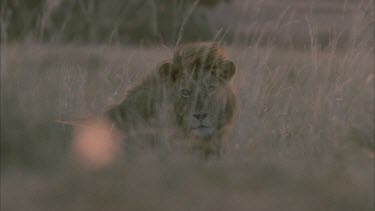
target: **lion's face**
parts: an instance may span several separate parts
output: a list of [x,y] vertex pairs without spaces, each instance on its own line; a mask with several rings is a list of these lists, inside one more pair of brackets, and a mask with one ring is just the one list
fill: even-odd
[[225,82],[221,80],[213,74],[203,74],[195,80],[192,76],[184,75],[177,84],[174,95],[174,107],[178,124],[183,127],[184,130],[194,136],[202,138],[210,138],[218,134],[223,127],[231,120],[234,110],[234,99],[231,90],[227,87]]
[[167,63],[162,66],[161,73],[169,77],[171,82],[170,86],[171,100],[174,107],[174,111],[178,126],[189,135],[204,139],[212,138],[221,134],[223,128],[229,124],[234,114],[235,106],[235,97],[228,83],[236,71],[233,62],[216,57],[216,55],[209,55],[210,51],[204,52],[204,55],[195,49],[195,52],[189,54],[184,52],[180,53],[180,57],[174,59],[174,63]]

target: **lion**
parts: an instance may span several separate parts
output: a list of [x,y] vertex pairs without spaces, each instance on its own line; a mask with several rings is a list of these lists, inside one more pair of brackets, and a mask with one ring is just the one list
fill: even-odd
[[217,43],[207,42],[202,42],[182,45],[175,50],[173,57],[170,61],[166,61],[161,64],[156,72],[150,75],[141,83],[130,90],[124,100],[119,104],[109,109],[106,114],[109,120],[114,123],[115,127],[125,134],[129,131],[136,131],[140,128],[173,128],[174,133],[194,144],[195,147],[204,151],[204,153],[219,152],[221,148],[221,142],[228,129],[231,125],[236,109],[236,97],[229,83],[235,73],[236,69],[233,62],[225,58],[222,48]]
[[73,151],[84,164],[90,167],[103,167],[108,165],[116,159],[120,154],[121,149],[125,146],[125,155],[131,155],[139,149],[143,150],[150,146],[156,147],[165,145],[174,152],[178,152],[178,149],[197,151],[205,157],[212,155],[220,155],[223,150],[223,144],[224,138],[231,126],[236,110],[236,97],[229,83],[234,76],[236,69],[234,63],[225,57],[222,49],[217,43],[209,42],[183,44],[175,50],[172,59],[164,62],[153,72],[137,85],[133,87],[119,104],[112,106],[101,115],[89,118],[74,124],[75,128],[73,139]]

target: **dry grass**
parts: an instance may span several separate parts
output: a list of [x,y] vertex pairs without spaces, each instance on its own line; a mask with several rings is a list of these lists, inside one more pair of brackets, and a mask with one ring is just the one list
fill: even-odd
[[120,159],[104,169],[96,170],[82,168],[76,161],[71,151],[72,127],[56,121],[75,119],[104,111],[109,105],[119,102],[126,91],[156,67],[159,62],[171,57],[172,49],[167,47],[88,46],[59,45],[15,44],[1,46],[1,165],[1,210],[222,210],[374,210],[374,56],[373,37],[353,36],[357,28],[353,27],[344,49],[338,48],[334,39],[323,50],[316,41],[318,34],[311,23],[310,32],[311,45],[300,48],[280,48],[271,41],[268,46],[253,45],[249,47],[227,46],[228,55],[237,64],[237,70],[233,83],[239,102],[239,110],[228,142],[227,153],[218,159],[202,160],[193,155],[176,153],[163,149],[143,153],[137,157]]
[[[103,111],[110,104],[121,100],[125,91],[149,72],[162,60],[170,56],[172,50],[164,48],[143,49],[42,46],[7,46],[3,52],[2,90],[2,135],[7,138],[2,142],[3,166],[9,170],[2,174],[4,210],[22,209],[22,205],[37,210],[49,210],[51,206],[62,205],[61,210],[72,209],[77,210],[104,207],[138,209],[151,207],[162,210],[167,207],[171,209],[195,209],[202,210],[219,208],[228,209],[275,209],[280,206],[299,210],[305,209],[351,210],[355,208],[373,209],[373,160],[365,153],[373,149],[374,121],[374,92],[373,53],[364,48],[357,51],[341,52],[328,51],[304,52],[279,50],[274,48],[245,48],[228,47],[229,55],[239,67],[233,84],[238,96],[240,107],[228,145],[228,153],[218,160],[210,161],[199,161],[188,155],[177,155],[170,152],[145,154],[136,160],[122,161],[113,168],[99,172],[83,171],[74,166],[69,147],[70,127],[59,124],[53,121],[70,119]],[[27,174],[19,168],[10,170],[21,163],[26,166]],[[48,168],[52,171],[53,179],[43,173]],[[18,197],[31,201],[19,204]],[[69,192],[75,192],[75,198]]]

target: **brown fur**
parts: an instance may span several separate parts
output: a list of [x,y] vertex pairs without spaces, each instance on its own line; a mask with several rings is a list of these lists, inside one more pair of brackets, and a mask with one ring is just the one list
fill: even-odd
[[229,82],[235,72],[235,67],[233,62],[225,59],[222,48],[215,43],[193,43],[176,48],[175,52],[172,60],[161,64],[158,70],[146,78],[142,83],[130,90],[125,98],[120,104],[113,107],[106,113],[109,118],[122,133],[129,139],[129,137],[135,137],[136,141],[142,137],[133,134],[144,134],[148,131],[153,131],[149,137],[157,138],[157,132],[168,130],[174,138],[178,137],[182,139],[207,153],[220,151],[221,141],[226,130],[230,125],[235,112],[236,102],[235,96],[230,87]]

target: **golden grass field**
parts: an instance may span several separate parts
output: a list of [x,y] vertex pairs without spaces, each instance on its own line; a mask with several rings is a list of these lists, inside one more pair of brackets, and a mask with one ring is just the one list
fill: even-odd
[[[121,158],[100,169],[90,169],[79,162],[72,146],[72,126],[61,122],[99,114],[112,105],[121,101],[125,95],[126,91],[155,69],[160,62],[172,56],[173,48],[164,45],[150,46],[97,45],[18,43],[1,43],[1,210],[335,210],[374,210],[374,38],[365,27],[365,23],[353,18],[353,26],[346,36],[345,45],[341,45],[334,35],[323,49],[317,42],[319,34],[313,21],[305,26],[310,33],[305,45],[297,47],[278,46],[276,39],[265,45],[256,42],[248,46],[234,43],[224,45],[227,55],[238,66],[232,85],[238,97],[239,108],[228,140],[226,153],[219,158],[203,160],[193,155],[176,153],[171,149],[147,151],[134,158]],[[360,33],[354,31],[361,27],[366,29]]]

